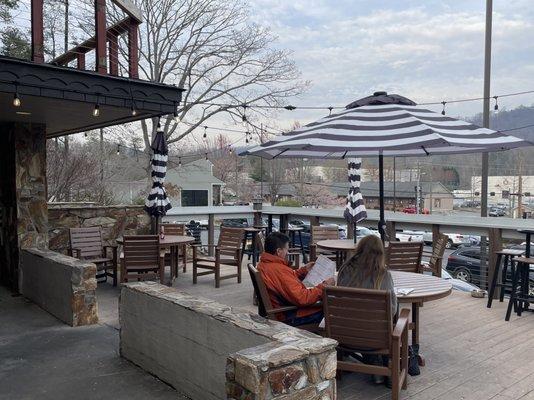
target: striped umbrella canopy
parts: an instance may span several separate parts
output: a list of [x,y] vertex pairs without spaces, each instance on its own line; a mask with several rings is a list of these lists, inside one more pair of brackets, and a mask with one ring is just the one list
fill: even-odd
[[516,137],[433,112],[400,95],[389,95],[385,92],[377,92],[370,96],[356,101],[348,105],[341,111],[274,138],[243,153],[270,159],[277,158],[309,158],[342,159],[354,157],[379,157],[380,183],[380,216],[379,229],[384,237],[385,229],[383,196],[383,156],[422,156],[448,154],[476,153],[505,150],[532,144]]
[[151,176],[153,182],[151,190],[145,202],[145,211],[156,218],[165,215],[168,210],[172,207],[168,198],[164,187],[164,183],[167,169],[168,151],[165,135],[160,129],[160,125],[158,122],[158,129],[151,145],[153,151],[152,162],[151,160],[152,168]]

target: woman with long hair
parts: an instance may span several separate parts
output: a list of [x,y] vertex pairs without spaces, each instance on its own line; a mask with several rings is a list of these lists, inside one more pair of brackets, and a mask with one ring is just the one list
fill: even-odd
[[369,235],[359,240],[354,254],[340,268],[337,281],[337,286],[353,287],[358,288],[387,290],[391,291],[392,306],[392,316],[396,314],[397,310],[397,299],[395,295],[393,280],[390,273],[385,266],[385,251],[381,239],[373,235]]

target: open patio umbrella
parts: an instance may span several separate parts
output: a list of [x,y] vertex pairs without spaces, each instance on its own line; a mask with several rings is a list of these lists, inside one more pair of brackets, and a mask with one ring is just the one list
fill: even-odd
[[379,157],[380,220],[378,228],[383,239],[385,238],[383,175],[383,156],[422,156],[446,154],[475,153],[504,150],[530,145],[530,143],[519,138],[489,129],[478,127],[472,124],[446,116],[418,106],[413,101],[398,95],[389,95],[385,92],[376,92],[371,96],[360,99],[346,106],[346,109],[274,138],[270,141],[250,149],[243,154],[253,155],[271,159],[282,157],[287,158],[307,158],[342,159],[354,157]]
[[151,176],[153,181],[152,188],[145,202],[145,211],[150,215],[154,217],[156,221],[156,233],[157,231],[157,223],[160,217],[165,215],[168,210],[172,207],[165,191],[164,184],[167,169],[168,151],[165,135],[160,129],[160,125],[158,122],[158,128],[155,136],[152,142],[151,146],[153,153],[151,164],[152,168]]

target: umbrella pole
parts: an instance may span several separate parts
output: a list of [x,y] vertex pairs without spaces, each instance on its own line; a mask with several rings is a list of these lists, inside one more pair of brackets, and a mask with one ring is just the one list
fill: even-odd
[[383,156],[381,152],[379,155],[379,204],[380,214],[378,228],[382,241],[385,242],[385,227],[384,204],[384,173]]

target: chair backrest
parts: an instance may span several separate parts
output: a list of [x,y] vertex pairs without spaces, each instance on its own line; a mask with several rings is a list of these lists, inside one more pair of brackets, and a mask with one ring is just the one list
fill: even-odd
[[423,242],[389,242],[388,246],[386,249],[386,264],[388,269],[408,272],[421,273],[421,260],[423,248]]
[[358,350],[372,350],[384,354],[390,353],[393,328],[391,310],[391,296],[390,291],[327,286],[324,290],[323,305],[325,320],[325,326],[327,337],[337,340],[340,346]]
[[272,319],[275,319],[274,313],[270,312],[273,308],[267,289],[264,283],[260,273],[256,267],[249,263],[248,268],[252,283],[257,297],[258,303],[258,313],[260,316]]
[[160,252],[159,237],[158,235],[135,235],[133,236],[124,236],[123,241],[124,265],[127,270],[134,270],[155,269],[159,267]]
[[312,244],[316,244],[318,241],[325,240],[335,240],[339,239],[339,229],[335,226],[311,226],[311,240]]
[[[81,258],[99,258],[103,256],[103,244],[101,227],[97,226],[98,227],[76,228],[69,228],[70,248],[73,249],[78,249]],[[76,256],[76,251],[73,251],[71,255]]]
[[217,246],[221,249],[220,252],[221,255],[227,255],[235,257],[237,249],[241,249],[243,244],[244,236],[244,228],[223,227],[221,228]]
[[266,240],[265,233],[262,231],[261,231],[257,233],[257,250],[261,255],[265,250],[265,238]]
[[433,275],[441,276],[441,271],[440,271],[442,264],[442,260],[446,247],[446,245],[448,240],[448,236],[444,234],[440,234],[434,241],[432,250],[432,254],[429,259],[428,268],[432,271]]
[[187,233],[186,232],[185,224],[163,224],[165,235],[170,235],[183,236]]

